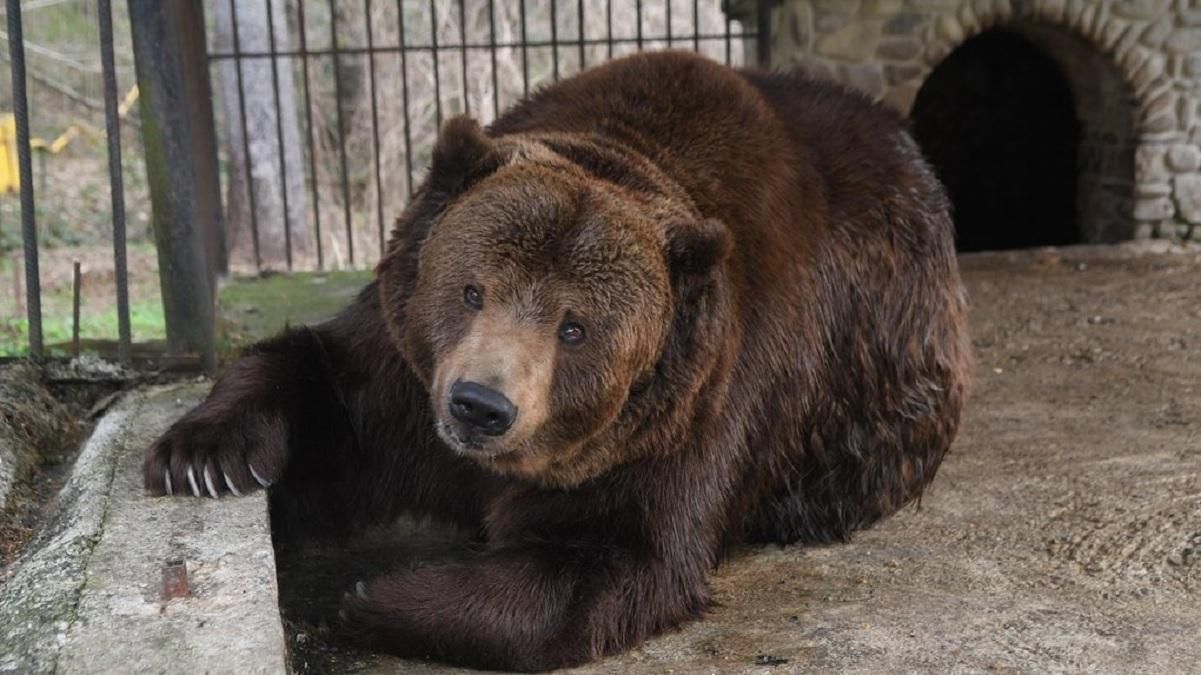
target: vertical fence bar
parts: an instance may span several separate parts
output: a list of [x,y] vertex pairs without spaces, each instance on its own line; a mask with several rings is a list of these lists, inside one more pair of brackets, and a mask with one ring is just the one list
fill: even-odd
[[641,0],[636,0],[635,6],[636,20],[636,38],[637,48],[640,53],[643,49],[642,3]]
[[558,82],[560,78],[559,71],[559,48],[557,18],[556,7],[558,3],[553,0],[549,3],[550,15],[551,43],[552,55],[552,66],[553,82]]
[[459,49],[460,53],[463,102],[463,113],[470,115],[470,108],[468,78],[467,51],[467,45],[466,22],[465,18],[466,10],[466,0],[459,0],[459,10],[459,18],[460,42]]
[[493,112],[494,119],[500,116],[499,80],[498,75],[496,33],[495,10],[495,0],[489,0],[488,8],[489,16],[489,49],[491,57],[491,70],[493,94],[494,114]]
[[265,0],[268,32],[268,51],[270,56],[272,80],[272,85],[278,148],[279,164],[279,174],[283,211],[286,266],[290,272],[293,266],[289,196],[283,126],[278,67],[277,48],[274,29],[274,21],[273,0]]
[[672,0],[665,0],[665,18],[666,28],[667,46],[670,48],[673,42],[672,27]]
[[240,50],[239,25],[236,0],[229,0],[233,47],[232,57],[234,62],[242,140],[243,158],[251,227],[252,241],[256,270],[261,269],[262,265],[257,216],[256,193],[252,170],[252,160],[250,152],[248,121],[245,102],[245,92],[242,68],[243,57]]
[[81,268],[81,262],[78,260],[73,261],[72,298],[72,306],[73,310],[72,317],[72,352],[73,356],[78,357],[81,351],[80,336],[80,315],[82,275]]
[[771,24],[772,0],[758,0],[757,11],[757,27],[756,36],[757,58],[759,68],[766,69],[770,67],[771,53]]
[[405,157],[406,171],[406,189],[408,197],[412,198],[413,188],[412,145],[411,120],[409,105],[406,34],[403,0],[397,0],[398,26],[401,71],[402,101],[404,124]]
[[365,15],[369,80],[371,95],[371,110],[373,145],[374,170],[376,194],[376,208],[379,252],[382,259],[385,246],[385,230],[383,216],[379,124],[377,85],[375,65],[375,55],[372,24],[371,18],[372,12],[372,0],[365,0]]
[[584,0],[578,0],[577,6],[578,28],[579,52],[578,50],[579,60],[579,71],[583,71],[586,67],[585,23],[585,13]]
[[613,55],[614,42],[613,37],[613,31],[612,0],[606,0],[606,26],[607,30],[606,34],[607,54],[607,58],[612,59]]
[[732,52],[732,39],[731,20],[728,14],[725,17],[724,43],[725,47],[725,61],[726,65],[730,65],[732,60],[731,56]]
[[331,51],[335,73],[334,82],[335,87],[337,136],[338,140],[345,233],[347,238],[348,254],[350,266],[354,267],[354,242],[352,224],[348,167],[345,142],[345,130],[342,107],[343,101],[341,80],[337,72],[340,54],[338,39],[337,18],[337,12],[334,0],[329,0],[331,43]]
[[700,39],[701,29],[699,21],[699,0],[693,0],[692,9],[693,39],[693,50],[699,52],[700,50]]
[[43,357],[43,339],[40,297],[40,279],[30,143],[22,19],[19,0],[7,0],[6,7],[14,112],[16,121],[20,186],[20,203],[22,238],[26,279],[26,302],[30,356],[36,360]]
[[529,97],[529,69],[528,48],[527,21],[526,4],[525,0],[520,0],[519,5],[521,40],[522,65],[523,83],[523,97]]
[[435,114],[436,126],[440,129],[443,120],[440,78],[440,53],[438,39],[438,21],[435,0],[430,0],[429,4],[431,28],[431,52],[433,61],[432,66],[434,89]]
[[215,137],[205,40],[205,24],[200,3],[189,0],[128,0],[142,115],[142,133],[158,257],[169,353],[198,353],[205,368],[215,367],[214,282],[210,234],[217,228],[219,205]]
[[123,184],[122,158],[115,64],[113,45],[113,30],[111,0],[98,0],[98,14],[102,67],[112,215],[112,239],[114,256],[118,327],[118,360],[122,363],[127,363],[130,357],[131,335],[126,238],[126,220]]
[[304,9],[305,2],[302,0],[297,3],[299,30],[299,39],[303,84],[303,98],[305,107],[306,135],[314,224],[318,270],[324,270],[323,244],[321,231],[319,189],[312,119],[313,111],[310,92],[309,55],[307,45],[307,27]]

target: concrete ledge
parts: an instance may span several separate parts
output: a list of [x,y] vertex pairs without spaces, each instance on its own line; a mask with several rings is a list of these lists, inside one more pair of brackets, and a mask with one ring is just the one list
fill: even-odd
[[[143,496],[140,469],[143,450],[168,424],[202,397],[204,386],[186,385],[150,389],[129,394],[99,421],[56,505],[56,516],[17,564],[0,593],[0,672],[287,672],[285,642],[278,607],[275,566],[265,494],[234,500],[149,499]],[[163,567],[171,560],[186,560],[190,597],[165,600],[162,596]]]

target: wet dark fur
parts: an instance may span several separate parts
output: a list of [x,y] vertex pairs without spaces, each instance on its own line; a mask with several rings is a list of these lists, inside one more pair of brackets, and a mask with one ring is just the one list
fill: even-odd
[[474,151],[469,125],[457,120],[443,136],[427,184],[401,219],[381,271],[384,293],[373,284],[335,320],[259,343],[226,371],[205,403],[182,418],[146,455],[147,488],[161,495],[164,469],[171,471],[176,492],[186,491],[186,464],[208,465],[244,489],[254,486],[246,461],[277,480],[273,505],[313,529],[342,533],[408,513],[445,520],[480,533],[483,547],[465,559],[432,562],[377,578],[345,603],[348,623],[379,649],[485,667],[538,670],[576,664],[625,649],[702,614],[711,600],[706,577],[729,544],[841,541],[914,499],[932,479],[956,432],[969,371],[964,308],[946,199],[896,115],[859,97],[797,75],[741,74],[690,54],[626,57],[549,88],[504,115],[487,132],[492,139],[524,138],[591,177],[699,213],[722,230],[667,239],[675,316],[657,368],[636,378],[627,407],[638,407],[628,446],[652,448],[576,485],[551,485],[499,475],[451,452],[434,433],[429,393],[396,346],[406,312],[436,310],[406,306],[424,235],[449,203],[500,164]]

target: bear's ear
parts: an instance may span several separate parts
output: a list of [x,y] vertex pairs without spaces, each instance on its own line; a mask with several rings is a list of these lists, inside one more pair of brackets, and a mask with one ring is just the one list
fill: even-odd
[[477,180],[499,168],[503,163],[503,157],[475,120],[466,116],[456,116],[447,120],[443,125],[434,149],[429,176],[429,186],[434,192],[447,197],[456,196]]
[[710,217],[697,221],[678,223],[668,228],[667,253],[672,275],[676,279],[693,278],[706,275],[714,268],[724,262],[730,252],[732,244],[730,231],[722,221]]

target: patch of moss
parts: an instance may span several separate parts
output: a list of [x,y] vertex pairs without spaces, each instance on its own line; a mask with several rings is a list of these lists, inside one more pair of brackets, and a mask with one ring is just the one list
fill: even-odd
[[218,349],[223,358],[228,358],[249,344],[277,333],[289,326],[316,324],[331,317],[351,302],[361,289],[371,281],[373,275],[368,271],[335,271],[337,272],[274,274],[262,277],[238,279],[225,283],[218,293]]

